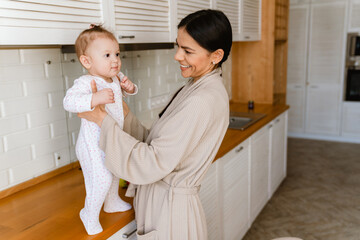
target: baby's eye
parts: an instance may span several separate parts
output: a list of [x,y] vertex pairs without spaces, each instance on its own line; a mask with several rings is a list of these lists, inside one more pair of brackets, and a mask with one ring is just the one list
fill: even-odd
[[119,57],[120,55],[120,53],[116,53],[116,57]]
[[105,54],[105,57],[110,57],[110,54]]

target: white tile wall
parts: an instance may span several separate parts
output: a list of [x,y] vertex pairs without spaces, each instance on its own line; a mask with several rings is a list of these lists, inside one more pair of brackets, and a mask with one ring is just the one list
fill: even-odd
[[[45,173],[70,162],[69,142],[67,132],[66,115],[62,105],[62,100],[64,96],[64,82],[62,77],[61,60],[61,52],[59,48],[50,49],[22,49],[0,50],[0,190],[7,188]],[[55,152],[61,153],[60,160],[55,160]]]
[[[0,190],[2,190],[70,163],[72,161],[76,161],[75,147],[80,125],[80,120],[75,114],[71,114],[64,111],[62,102],[66,90],[72,86],[74,80],[86,72],[77,59],[76,54],[61,54],[60,49],[49,48],[51,49],[24,49],[0,50]],[[129,106],[146,127],[150,127],[152,123],[166,104],[166,102],[152,109],[149,105],[149,99],[170,98],[176,90],[182,86],[186,80],[181,77],[178,63],[174,59],[175,49],[169,50],[157,50],[126,52],[121,53],[122,64],[121,71],[140,88],[137,95],[125,98]],[[231,58],[230,63],[224,64],[224,78],[228,91],[231,87]]]

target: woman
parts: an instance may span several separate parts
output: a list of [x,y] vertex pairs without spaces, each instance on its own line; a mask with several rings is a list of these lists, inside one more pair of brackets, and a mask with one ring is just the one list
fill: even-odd
[[[222,12],[215,10],[202,10],[186,16],[178,25],[177,48],[175,59],[179,62],[182,76],[191,79],[176,95],[160,115],[159,119],[155,122],[150,130],[143,127],[133,114],[125,108],[125,119],[123,131],[117,124],[102,108],[97,108],[93,111],[79,114],[79,116],[94,122],[101,127],[100,147],[106,154],[105,166],[115,175],[132,183],[127,192],[127,196],[134,196],[134,205],[138,230],[138,239],[177,239],[181,240],[190,239],[207,239],[206,220],[198,194],[201,182],[215,157],[225,133],[229,122],[229,99],[222,82],[221,71],[221,65],[228,57],[232,42],[232,32],[230,22]],[[97,91],[95,86],[92,91]]]

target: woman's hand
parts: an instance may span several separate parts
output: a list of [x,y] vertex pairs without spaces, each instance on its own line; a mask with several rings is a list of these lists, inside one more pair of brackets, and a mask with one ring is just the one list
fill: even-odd
[[[94,109],[93,111],[84,112],[76,114],[79,116],[77,117],[83,118],[87,120],[96,123],[100,128],[104,119],[107,115],[107,113],[105,110],[105,105],[97,105]],[[96,94],[97,90],[96,84],[94,80],[92,80],[91,84],[92,92]]]
[[126,102],[123,100],[123,109],[124,119],[125,119],[130,110]]

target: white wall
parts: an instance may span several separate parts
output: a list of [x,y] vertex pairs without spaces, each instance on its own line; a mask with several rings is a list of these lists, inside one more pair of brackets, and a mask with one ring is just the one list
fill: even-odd
[[[86,73],[79,63],[75,54],[62,54],[59,48],[51,49],[20,49],[0,50],[0,191],[63,166],[76,160],[75,151],[75,145],[79,129],[80,122],[76,115],[64,111],[62,101],[67,89],[72,86],[74,79]],[[122,70],[139,88],[139,94],[127,98],[130,108],[144,124],[149,127],[159,112],[164,108],[165,102],[152,109],[149,108],[149,100],[169,99],[175,91],[183,85],[186,80],[181,77],[178,63],[173,58],[175,49],[169,50],[160,50],[125,52],[121,52],[122,64]],[[226,86],[231,95],[231,57],[223,67]],[[60,156],[60,160],[56,159]]]

